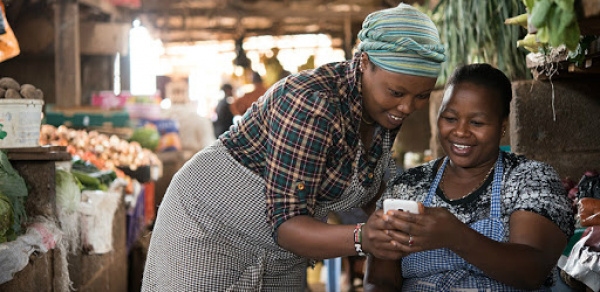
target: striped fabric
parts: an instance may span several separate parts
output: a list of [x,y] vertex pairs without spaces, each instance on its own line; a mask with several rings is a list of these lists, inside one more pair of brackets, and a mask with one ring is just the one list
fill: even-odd
[[441,64],[445,59],[444,48],[440,41],[437,29],[428,16],[420,12],[412,6],[401,3],[399,6],[375,12],[367,16],[363,23],[362,29],[357,36],[361,41],[357,50],[367,52],[371,61],[381,68],[393,72],[410,75],[430,77],[437,77],[441,68]]
[[374,140],[369,152],[364,155],[357,155],[360,146],[359,129],[362,105],[360,76],[357,72],[359,57],[358,52],[351,61],[328,64],[313,70],[308,70],[290,76],[274,85],[246,112],[241,121],[228,132],[219,138],[237,161],[265,179],[265,190],[268,219],[273,227],[273,236],[276,237],[277,228],[285,221],[297,215],[314,215],[318,202],[334,201],[339,200],[342,194],[350,185],[353,174],[353,169],[357,168],[361,184],[366,188],[374,184],[380,178],[373,176],[376,163],[383,158],[383,153],[390,149],[391,145],[383,146],[383,137],[388,134],[392,143],[399,129],[389,130],[377,126]]

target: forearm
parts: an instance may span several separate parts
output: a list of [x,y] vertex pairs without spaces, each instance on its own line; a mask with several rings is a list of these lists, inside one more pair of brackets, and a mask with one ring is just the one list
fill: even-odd
[[376,209],[376,205],[377,201],[381,198],[381,196],[385,190],[386,186],[386,182],[382,182],[376,196],[369,202],[364,206],[363,205],[362,209],[369,217]]
[[322,259],[346,256],[352,256],[357,254],[354,245],[354,225],[341,225],[324,223],[306,215],[299,215],[288,220],[281,225],[278,230],[278,243],[281,247],[298,255],[315,259]]
[[481,270],[491,278],[515,287],[525,289],[532,289],[539,288],[545,280],[554,266],[559,255],[553,261],[548,259],[545,251],[522,244],[497,242],[489,238],[484,236],[472,229],[468,228],[461,237],[464,243],[452,250],[467,261]]
[[364,276],[363,287],[365,292],[401,291],[403,280],[401,270],[401,260],[384,260],[376,258],[370,254],[367,259],[365,275]]

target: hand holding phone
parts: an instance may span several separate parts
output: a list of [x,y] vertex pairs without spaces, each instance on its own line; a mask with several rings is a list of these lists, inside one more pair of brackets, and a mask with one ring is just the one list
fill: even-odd
[[385,214],[390,210],[399,210],[415,214],[419,214],[420,213],[419,209],[419,205],[416,201],[397,199],[385,199],[383,203],[383,207],[384,213]]

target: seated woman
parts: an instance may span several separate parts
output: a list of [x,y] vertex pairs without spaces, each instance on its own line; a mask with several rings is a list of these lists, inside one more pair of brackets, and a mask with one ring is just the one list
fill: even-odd
[[[422,202],[420,215],[396,210],[384,214],[380,209],[370,218],[363,236],[377,237],[382,244],[377,247],[399,251],[398,260],[385,260],[369,256],[365,278],[365,291],[509,291],[532,290],[549,291],[555,278],[552,272],[560,255],[573,231],[573,213],[558,175],[549,165],[499,150],[499,143],[506,130],[512,96],[511,83],[502,72],[486,64],[475,64],[458,68],[449,80],[438,116],[438,137],[446,156],[406,171],[390,185],[378,203],[379,209],[386,198],[398,198]],[[372,229],[388,229],[386,239]]]

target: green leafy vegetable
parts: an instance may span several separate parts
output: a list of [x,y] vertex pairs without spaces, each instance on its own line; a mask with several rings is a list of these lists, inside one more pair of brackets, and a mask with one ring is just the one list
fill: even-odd
[[21,223],[25,222],[27,219],[25,208],[25,202],[28,192],[26,184],[24,180],[15,169],[11,165],[5,152],[0,151],[0,193],[6,196],[9,200],[14,211],[14,221],[12,227],[12,229],[16,235],[21,235]]
[[81,191],[79,187],[78,183],[73,174],[67,171],[61,169],[57,169],[56,174],[56,191],[57,205],[62,208],[70,212],[74,212],[78,209],[81,198]]
[[14,211],[11,203],[8,197],[0,193],[0,243],[2,243],[13,240],[15,239],[15,235],[12,229],[12,226],[14,222]]

